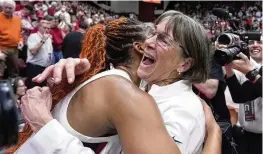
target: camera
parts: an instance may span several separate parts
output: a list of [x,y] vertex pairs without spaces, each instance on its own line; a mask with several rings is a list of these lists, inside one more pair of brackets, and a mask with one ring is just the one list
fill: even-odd
[[15,103],[15,97],[9,80],[0,80],[0,147],[4,147],[2,146],[8,147],[17,143],[18,139],[18,114],[17,109]]
[[259,32],[249,32],[245,33],[233,32],[231,33],[223,33],[218,36],[216,40],[217,43],[221,45],[225,45],[228,47],[220,49],[216,49],[214,56],[215,61],[222,66],[224,66],[227,64],[231,63],[233,60],[238,59],[240,59],[236,56],[241,52],[244,53],[248,58],[249,56],[248,40],[260,40],[261,38],[261,33]]
[[227,47],[223,49],[216,49],[214,56],[215,61],[223,66],[230,63],[235,59],[238,59],[237,55],[241,52],[248,56],[249,59],[249,53],[248,42],[251,40],[257,40],[257,41],[261,40],[262,33],[260,32],[241,32],[239,23],[241,22],[240,20],[236,20],[236,19],[232,17],[232,15],[221,8],[214,8],[212,11],[213,14],[219,18],[223,19],[226,21],[228,21],[232,30],[229,31],[225,33],[220,34],[217,38],[216,41],[217,43],[222,45],[226,45]]

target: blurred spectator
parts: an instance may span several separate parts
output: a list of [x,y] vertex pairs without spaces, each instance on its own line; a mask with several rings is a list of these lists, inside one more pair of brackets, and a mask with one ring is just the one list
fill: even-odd
[[63,21],[65,19],[66,24],[67,23],[71,23],[71,21],[70,16],[68,12],[66,12],[66,6],[62,6],[61,10],[55,13],[55,16],[63,17]]
[[38,32],[36,33],[31,34],[28,39],[27,65],[27,86],[28,88],[32,88],[35,86],[42,86],[46,85],[46,82],[40,84],[33,82],[32,83],[32,78],[36,76],[42,72],[45,68],[52,64],[53,58],[53,51],[51,35],[49,33],[51,24],[46,22],[41,22],[38,29]]
[[45,15],[47,15],[48,6],[47,5],[43,3],[43,0],[39,0],[34,6],[35,10],[37,13],[37,14],[41,14],[44,18]]
[[79,23],[75,15],[72,15],[71,17],[72,23],[72,27],[74,31],[78,30],[79,26]]
[[58,18],[57,16],[55,17],[59,19],[59,20],[58,28],[62,29],[65,33],[70,27],[71,30],[72,26],[71,23],[70,23],[66,20],[64,15],[62,14],[60,14]]
[[4,73],[6,68],[5,61],[6,56],[2,51],[0,48],[0,80],[4,79]]
[[22,10],[14,12],[14,15],[20,17],[20,18],[22,22],[22,34],[24,41],[24,45],[21,51],[19,51],[19,58],[21,58],[18,63],[19,67],[19,75],[22,76],[26,76],[25,67],[26,67],[25,60],[26,62],[27,48],[27,38],[28,38],[30,34],[32,29],[33,29],[32,20],[32,14],[34,10],[34,8],[30,5],[25,5]]
[[33,12],[33,7],[29,5],[25,5],[23,9],[19,11],[14,12],[14,15],[20,17],[20,18],[22,22],[22,33],[24,40],[25,44],[27,40],[27,38],[30,34],[30,32],[33,28],[33,25],[30,23],[32,23],[31,16]]
[[85,22],[81,22],[79,26],[79,29],[75,32],[71,32],[65,36],[65,37],[62,44],[62,48],[63,58],[68,58],[70,57],[75,58],[79,58],[79,55],[81,51],[82,41],[85,33],[88,28],[88,26]]
[[57,3],[53,1],[51,4],[51,7],[48,8],[48,15],[53,16],[55,15],[56,11],[56,7]]
[[0,0],[0,12],[1,12],[3,8],[2,9],[4,1],[5,0]]
[[18,16],[13,16],[15,9],[16,3],[12,0],[7,0],[9,1],[4,1],[2,14],[1,12],[0,15],[0,28],[1,32],[0,35],[0,50],[6,54],[6,58],[5,58],[7,69],[8,75],[9,77],[13,77],[18,76],[19,71],[18,66],[18,49],[22,49],[23,45],[23,38],[21,34],[22,28],[21,30],[22,25],[21,20]]
[[65,37],[65,33],[58,27],[59,23],[59,21],[58,17],[55,17],[52,23],[52,24],[51,28],[50,33],[52,37],[53,50],[54,56],[54,63],[58,62],[62,57],[63,59],[62,51],[61,53],[62,47],[63,38]]
[[46,16],[41,20],[40,21],[38,25],[31,30],[31,35],[33,33],[37,33],[38,32],[38,28],[41,23],[50,23],[50,25],[53,20],[53,17],[52,17],[48,15]]

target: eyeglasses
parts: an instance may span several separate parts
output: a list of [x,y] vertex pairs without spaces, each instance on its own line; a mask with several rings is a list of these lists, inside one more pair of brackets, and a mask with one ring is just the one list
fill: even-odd
[[177,42],[169,35],[163,32],[161,33],[156,31],[151,28],[151,30],[147,29],[150,27],[148,27],[147,26],[146,31],[148,35],[147,38],[149,39],[155,36],[156,36],[156,43],[161,47],[166,49],[168,48],[172,48],[176,45],[177,45],[182,49],[184,54],[185,54],[186,57],[190,57],[189,53],[185,49],[184,47]]

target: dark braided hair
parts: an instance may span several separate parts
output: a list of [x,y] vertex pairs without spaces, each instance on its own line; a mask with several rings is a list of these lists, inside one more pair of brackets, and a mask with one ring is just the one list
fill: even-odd
[[118,19],[120,20],[114,20],[110,22],[112,24],[107,24],[106,28],[105,29],[105,36],[107,37],[106,42],[106,52],[107,50],[106,57],[107,63],[110,63],[114,65],[112,66],[130,64],[131,62],[131,54],[130,50],[132,49],[132,46],[135,41],[141,41],[141,42],[145,41],[146,37],[144,31],[144,27],[142,23],[138,21],[132,19],[122,18]]
[[[84,38],[82,45],[82,50],[80,54],[80,58],[87,58],[91,65],[91,69],[81,75],[77,76],[73,84],[68,84],[67,80],[63,80],[60,84],[55,86],[51,89],[53,101],[52,104],[53,107],[58,103],[68,94],[75,88],[82,83],[98,73],[109,69],[110,63],[116,66],[126,64],[131,60],[131,54],[130,52],[132,48],[133,42],[137,41],[141,42],[145,41],[146,37],[144,33],[144,27],[142,23],[138,21],[131,19],[124,18],[120,18],[115,20],[109,21],[107,25],[98,24],[89,29]],[[12,148],[7,150],[6,154],[12,154],[29,138],[32,133],[30,126],[26,124],[23,130],[19,135],[19,140],[17,145]]]

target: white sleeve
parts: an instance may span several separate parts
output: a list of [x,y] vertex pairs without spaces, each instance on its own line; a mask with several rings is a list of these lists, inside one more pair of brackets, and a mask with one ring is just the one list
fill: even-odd
[[53,153],[60,154],[95,154],[90,148],[84,147],[81,141],[77,138],[73,136],[65,130],[58,121],[54,119],[47,124],[32,137],[27,141],[17,150],[16,154],[49,154]]
[[41,41],[37,42],[34,34],[31,34],[28,38],[27,43],[29,51],[30,50],[36,47],[36,45],[40,43],[40,42]]

